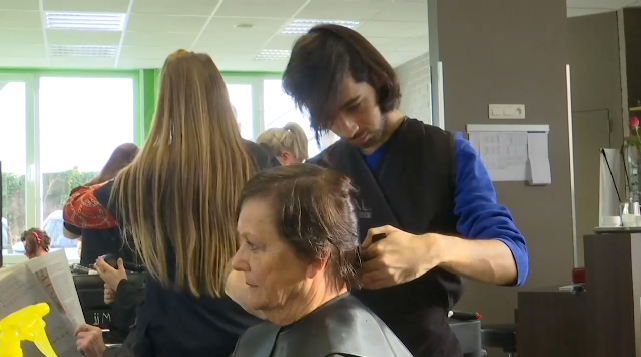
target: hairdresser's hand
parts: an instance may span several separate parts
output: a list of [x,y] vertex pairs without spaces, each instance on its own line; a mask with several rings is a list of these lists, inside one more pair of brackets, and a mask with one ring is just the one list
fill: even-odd
[[126,271],[124,267],[123,261],[120,257],[117,262],[118,269],[115,269],[106,262],[104,260],[102,257],[98,257],[95,264],[95,268],[102,279],[105,283],[105,286],[114,291],[116,291],[120,282],[123,280],[127,280],[127,276]]
[[102,357],[106,349],[106,347],[102,335],[102,330],[98,327],[85,324],[78,328],[75,333],[77,340],[76,342],[77,346],[77,351],[88,357]]
[[104,287],[104,296],[103,298],[106,305],[111,305],[115,300],[115,291],[108,287],[108,286],[105,282]]
[[[423,275],[440,263],[439,245],[438,235],[431,234],[415,235],[391,226],[385,226],[370,229],[363,244],[366,259],[362,267],[362,281],[364,289],[379,289],[399,285],[414,280]],[[385,233],[386,237],[376,242],[372,242],[373,236]]]

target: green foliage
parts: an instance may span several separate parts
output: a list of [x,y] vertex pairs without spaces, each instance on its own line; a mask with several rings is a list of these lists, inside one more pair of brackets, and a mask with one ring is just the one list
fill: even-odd
[[[81,172],[76,168],[67,171],[52,173],[46,173],[42,174],[43,216],[44,219],[52,212],[63,208],[67,200],[72,189],[85,184],[98,175],[98,172]],[[15,241],[26,227],[26,213],[27,209],[25,196],[26,188],[25,175],[2,172],[2,179],[3,186],[2,193],[2,217],[7,219],[10,229],[11,241]]]

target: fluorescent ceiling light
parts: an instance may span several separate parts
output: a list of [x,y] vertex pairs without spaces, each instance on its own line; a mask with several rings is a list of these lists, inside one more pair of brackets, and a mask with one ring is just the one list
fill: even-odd
[[117,51],[117,46],[96,46],[74,45],[50,45],[50,52],[53,57],[82,57],[105,58],[115,58]]
[[123,31],[125,14],[113,13],[84,13],[62,12],[46,12],[46,22],[48,30],[49,29],[82,30],[105,31]]
[[255,60],[287,60],[289,59],[291,55],[291,51],[289,50],[264,50],[256,56]]
[[296,19],[285,28],[282,32],[282,34],[288,34],[301,35],[306,33],[312,28],[317,25],[324,24],[334,24],[346,27],[352,29],[354,29],[360,25],[360,22],[353,21],[331,20],[308,20]]

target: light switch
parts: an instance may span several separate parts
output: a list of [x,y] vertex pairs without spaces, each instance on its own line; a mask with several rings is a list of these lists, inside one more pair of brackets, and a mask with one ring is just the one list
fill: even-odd
[[489,104],[489,119],[525,119],[525,105],[521,104]]

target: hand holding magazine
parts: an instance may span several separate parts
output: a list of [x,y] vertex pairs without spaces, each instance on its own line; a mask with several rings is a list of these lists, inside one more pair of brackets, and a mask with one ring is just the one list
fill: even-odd
[[[58,357],[78,357],[82,355],[76,351],[75,330],[84,323],[84,319],[73,280],[64,251],[56,251],[49,254],[12,266],[0,269],[0,320],[26,307],[40,303],[48,303],[51,312],[43,318],[46,323],[45,329],[52,346]],[[31,342],[22,343],[24,357],[42,357],[42,353]]]

